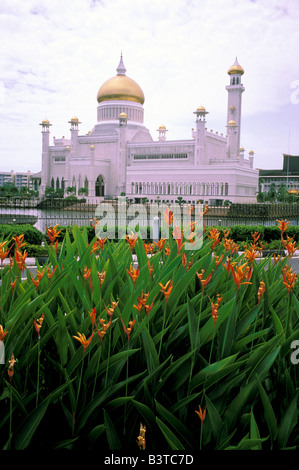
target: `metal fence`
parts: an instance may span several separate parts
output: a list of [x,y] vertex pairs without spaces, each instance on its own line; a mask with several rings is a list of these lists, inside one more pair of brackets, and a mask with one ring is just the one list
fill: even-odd
[[[15,201],[0,201],[0,224],[21,224],[28,223],[34,226],[44,233],[47,227],[53,226],[57,224],[64,226],[78,225],[79,226],[90,225],[91,221],[97,216],[97,212],[99,205],[99,201],[90,201],[81,203],[65,200],[55,201],[47,201],[47,204],[41,204],[37,201],[23,200]],[[299,203],[286,204],[280,203],[274,204],[260,203],[258,204],[232,204],[227,207],[209,206],[208,212],[205,216],[205,226],[263,225],[266,226],[276,225],[278,219],[286,219],[291,222],[291,225],[299,225]],[[147,215],[141,219],[134,215],[126,215],[126,223],[134,222],[134,218],[139,221],[142,226],[152,226],[150,215],[151,205],[145,205]],[[118,206],[117,201],[103,201],[115,210],[117,225]],[[162,219],[165,205],[159,207],[160,213],[159,215]],[[111,225],[116,221],[111,219]],[[107,224],[110,223],[108,217]]]

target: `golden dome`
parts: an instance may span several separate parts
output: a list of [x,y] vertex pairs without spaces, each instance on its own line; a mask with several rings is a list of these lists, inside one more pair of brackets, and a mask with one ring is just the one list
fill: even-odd
[[97,101],[100,103],[104,101],[119,100],[138,102],[138,103],[143,104],[145,99],[143,92],[139,85],[132,79],[125,75],[126,70],[123,63],[121,55],[120,63],[117,69],[117,75],[107,80],[100,88],[97,94]]
[[237,125],[235,124],[237,123],[233,120],[230,120],[228,123],[228,125],[233,126]]
[[71,120],[71,121],[76,122],[80,121],[79,120],[78,117],[73,117]]
[[233,74],[244,74],[244,70],[242,66],[238,63],[237,59],[236,57],[235,63],[229,68],[227,73],[230,75]]
[[126,113],[125,112],[121,112],[123,113],[120,113],[119,118],[127,118],[128,117]]
[[166,128],[166,126],[165,125],[161,125],[160,127],[159,125],[159,130],[165,130]]
[[205,107],[204,106],[200,106],[197,108],[197,112],[202,112],[206,111]]
[[49,120],[47,119],[46,119],[42,121],[42,124],[49,124]]

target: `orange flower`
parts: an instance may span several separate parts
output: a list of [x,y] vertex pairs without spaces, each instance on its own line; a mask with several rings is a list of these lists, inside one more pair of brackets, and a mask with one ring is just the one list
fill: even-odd
[[104,319],[99,319],[99,321],[102,327],[102,330],[99,330],[96,324],[96,327],[97,333],[101,340],[101,342],[102,342],[105,335],[108,329],[111,324],[111,320],[107,323],[106,324]]
[[44,316],[46,315],[42,314],[42,315],[39,319],[35,320],[34,318],[34,323],[35,329],[38,335],[38,339],[40,339],[40,331],[44,320]]
[[25,270],[25,265],[26,267],[25,261],[27,257],[28,253],[26,252],[22,253],[17,250],[15,252],[15,256],[16,262],[19,268],[19,272],[22,268],[22,270]]
[[153,269],[153,265],[151,265],[149,259],[148,261],[148,266],[150,277],[152,275]]
[[17,279],[16,277],[14,281],[11,280],[10,285],[13,293],[16,283]]
[[91,224],[94,229],[95,230],[99,222],[98,221],[96,218],[92,218],[94,219],[90,221]]
[[[240,285],[251,284],[253,284],[247,280],[251,277],[252,270],[251,272],[250,268],[247,265],[247,263],[245,263],[241,266],[232,267],[231,271],[232,271],[233,278],[237,287],[237,292],[240,286]],[[245,277],[247,281],[243,282],[242,282]],[[244,269],[245,267],[245,271],[244,273]]]
[[170,255],[170,249],[171,248],[167,247],[165,249],[165,255],[168,256]]
[[292,241],[288,240],[285,247],[286,247],[286,248],[288,252],[288,256],[291,257],[292,257],[295,252],[299,248],[295,246],[296,241],[290,242]]
[[131,235],[126,235],[126,239],[130,246],[130,249],[132,253],[134,247],[136,243],[138,238],[137,234],[135,234],[132,232],[131,231]]
[[195,411],[199,417],[201,421],[201,428],[203,425],[203,423],[205,419],[206,415],[206,407],[203,412],[200,406],[199,407],[199,411],[195,410]]
[[137,443],[141,451],[146,449],[146,442],[145,438],[146,428],[141,422],[140,425],[140,432],[138,437],[137,438]]
[[251,235],[254,241],[254,244],[256,244],[256,243],[260,237],[261,235],[261,233],[260,233],[256,231],[256,232],[251,233]]
[[84,267],[84,272],[83,277],[85,281],[85,284],[91,273],[91,269],[90,267],[87,271],[87,266]]
[[125,334],[126,332],[128,339],[129,342],[131,332],[132,332],[133,327],[136,321],[135,318],[133,321],[129,321],[129,326],[130,327],[126,328],[122,318],[120,318],[122,322]]
[[167,228],[173,223],[173,214],[171,210],[170,212],[170,210],[166,208],[166,209],[164,213],[164,218]]
[[149,253],[152,254],[154,249],[154,243],[145,243],[144,241],[143,245],[144,243],[144,247],[147,254]]
[[203,279],[203,276],[205,272],[204,268],[203,270],[202,268],[201,273],[196,272],[197,276],[200,281],[202,286],[202,290],[204,291],[204,289],[209,282],[212,276],[213,272],[213,271],[210,273],[206,279]]
[[245,250],[245,256],[251,264],[253,263],[254,259],[258,256],[258,252],[254,250],[256,249],[255,248],[252,244],[251,247],[249,249]]
[[216,269],[218,267],[222,260],[224,256],[224,254],[221,254],[220,259],[215,253],[214,256],[216,265]]
[[85,353],[88,346],[89,346],[93,336],[94,332],[95,331],[93,331],[89,339],[87,340],[85,335],[78,332],[78,336],[73,336],[73,338],[77,339],[82,345]]
[[264,281],[261,281],[260,284],[258,291],[258,305],[260,302],[261,298],[265,291],[265,285]]
[[145,307],[144,305],[146,313],[147,316],[147,318],[150,312],[153,307],[153,303],[155,302],[151,301],[153,302],[149,305],[145,305]]
[[143,294],[143,290],[142,293],[142,294],[138,299],[137,297],[138,304],[137,306],[135,305],[132,306],[137,309],[140,315],[141,308],[146,306],[146,303],[149,295],[149,291],[147,294]]
[[101,272],[97,272],[98,278],[100,282],[100,287],[102,287],[102,285],[105,279],[106,273],[105,271]]
[[223,245],[226,250],[227,251],[231,251],[232,254],[238,251],[238,245],[231,239],[229,239],[225,238]]
[[178,226],[175,226],[173,233],[173,238],[175,239],[177,246],[177,252],[179,255],[179,253],[181,249],[185,243],[183,243],[183,234]]
[[107,307],[105,304],[104,299],[103,301],[104,307],[106,311],[106,312],[110,318],[113,316],[115,310],[118,305],[119,301],[115,302],[111,300],[111,307]]
[[3,327],[0,323],[0,341],[3,341],[4,337],[8,334],[8,331],[5,331],[4,333]]
[[7,241],[0,243],[0,254],[1,264],[3,264],[4,259],[7,258],[8,255],[10,250],[9,249],[5,249],[5,245],[9,242]]
[[137,279],[138,279],[139,273],[139,265],[135,271],[135,269],[132,265],[131,263],[130,268],[130,272],[127,268],[127,271],[132,280],[134,284],[134,287]]
[[160,252],[163,248],[166,241],[166,240],[167,239],[163,238],[161,239],[156,242],[154,242],[154,246],[155,244],[158,248]]
[[58,232],[57,229],[58,225],[57,223],[54,227],[50,228],[46,227],[46,229],[48,236],[50,240],[51,246],[56,240],[58,243],[58,238],[61,231],[61,228]]
[[182,255],[182,261],[183,269],[185,269],[187,262],[186,254],[184,252]]
[[282,235],[287,229],[290,223],[285,220],[275,220],[278,222],[278,226],[281,232]]
[[221,263],[226,270],[227,272],[227,276],[229,273],[232,269],[237,263],[235,262],[231,262],[231,258],[227,257],[226,260],[226,264]]
[[48,279],[50,280],[54,274],[57,268],[57,264],[53,270],[52,272],[49,267],[48,265],[47,267],[47,271]]
[[222,302],[222,298],[217,292],[217,302],[214,304],[210,299],[212,310],[212,317],[214,321],[215,326],[216,328],[216,325],[218,317],[218,310],[221,300]]
[[163,294],[166,300],[167,303],[168,299],[173,287],[173,281],[171,280],[169,280],[164,287],[162,283],[159,283],[162,289],[161,291]]
[[89,313],[92,326],[92,328],[94,328],[96,319],[96,308],[94,307]]
[[280,259],[281,259],[281,255],[276,256],[275,252],[273,255],[274,260],[274,264],[275,266]]
[[15,358],[13,353],[12,352],[11,359],[9,361],[8,374],[10,382],[10,384],[14,373],[14,366],[16,362]]
[[28,243],[24,242],[24,236],[23,234],[18,236],[12,237],[13,241],[14,239],[15,244],[15,248],[18,250],[19,250],[23,247]]
[[292,268],[285,266],[282,270],[283,279],[283,283],[287,289],[289,296],[292,289],[293,291],[297,280],[297,276],[296,273],[292,273]]
[[102,239],[99,237],[97,241],[93,244],[93,247],[91,251],[90,250],[90,254],[99,249],[101,249],[102,252],[103,250],[103,248],[108,238],[109,237],[107,237],[103,239]]
[[215,247],[219,244],[220,244],[220,238],[219,240],[220,234],[220,232],[216,229],[214,228],[210,230],[209,231],[208,235],[207,235],[210,240],[213,240],[213,242],[211,246],[211,251],[214,251]]

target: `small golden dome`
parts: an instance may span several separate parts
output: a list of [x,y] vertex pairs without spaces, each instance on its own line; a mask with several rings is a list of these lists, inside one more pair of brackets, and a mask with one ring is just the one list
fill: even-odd
[[166,126],[165,125],[161,125],[160,127],[159,125],[159,130],[165,130],[166,128]]
[[200,106],[197,108],[197,112],[205,112],[206,110],[204,106]]
[[228,123],[229,126],[235,126],[236,124],[237,123],[233,120],[230,120]]
[[249,153],[249,155],[254,155],[254,151],[252,150],[250,150]]
[[125,112],[121,112],[123,113],[120,113],[119,118],[127,118],[128,117],[126,113]]
[[42,121],[42,124],[49,124],[49,120],[47,119],[46,119]]
[[235,63],[229,68],[227,73],[230,75],[233,74],[239,74],[243,75],[244,74],[244,70],[242,66],[238,63],[237,59],[236,57]]
[[240,151],[244,151],[244,147],[240,147]]
[[73,117],[71,120],[71,121],[76,122],[80,121],[79,120],[78,117]]
[[92,150],[94,150],[95,146],[94,148],[94,145],[91,145],[90,148]]

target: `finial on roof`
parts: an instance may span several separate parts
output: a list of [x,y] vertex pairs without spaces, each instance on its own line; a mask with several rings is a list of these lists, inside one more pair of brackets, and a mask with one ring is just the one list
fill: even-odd
[[122,52],[121,54],[120,61],[118,66],[116,70],[117,70],[117,74],[120,75],[125,75],[126,73],[126,69],[123,62]]

